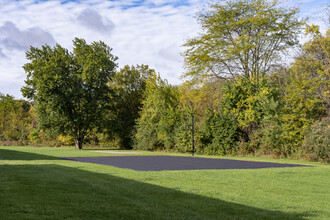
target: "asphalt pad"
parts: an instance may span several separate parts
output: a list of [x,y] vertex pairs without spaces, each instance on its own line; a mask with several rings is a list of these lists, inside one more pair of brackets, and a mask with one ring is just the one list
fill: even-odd
[[292,167],[300,167],[306,165],[288,164],[261,162],[245,161],[239,160],[219,159],[192,157],[166,156],[107,156],[103,157],[72,157],[60,158],[62,159],[74,161],[113,166],[120,168],[125,168],[134,170],[139,171],[152,171],[175,170],[194,170],[217,169],[252,169],[269,168]]

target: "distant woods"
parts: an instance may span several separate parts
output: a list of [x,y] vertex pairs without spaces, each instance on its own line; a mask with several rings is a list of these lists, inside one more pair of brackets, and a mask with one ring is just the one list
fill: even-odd
[[[101,42],[86,43],[83,39],[75,38],[73,53],[58,45],[52,48],[46,45],[40,49],[31,47],[27,54],[28,63],[24,66],[27,75],[26,86],[22,88],[23,96],[31,101],[16,100],[10,95],[0,94],[0,139],[3,144],[64,145],[75,145],[78,150],[84,145],[116,147],[127,149],[162,150],[184,152],[191,152],[191,114],[195,115],[195,133],[196,153],[216,155],[265,155],[277,157],[303,158],[314,161],[330,162],[329,92],[330,30],[323,36],[316,25],[305,25],[306,20],[298,19],[298,9],[294,8],[289,9],[281,8],[276,1],[272,2],[261,0],[246,1],[242,0],[234,0],[223,3],[212,3],[209,7],[198,14],[197,18],[203,30],[199,36],[187,40],[185,44],[185,71],[182,76],[185,81],[182,85],[173,86],[146,65],[126,66],[118,70],[115,57],[110,47]],[[287,51],[293,48],[299,53],[289,58],[294,61],[289,65],[285,65],[282,59],[289,59]],[[309,40],[300,48],[297,39],[304,30]]]

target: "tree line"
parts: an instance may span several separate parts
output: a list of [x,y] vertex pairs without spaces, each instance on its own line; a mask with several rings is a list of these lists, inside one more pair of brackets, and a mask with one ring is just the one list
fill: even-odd
[[[12,96],[0,94],[0,139],[3,143],[7,141],[20,141],[25,144],[76,145],[76,149],[82,149],[83,143],[102,146],[116,146],[127,149],[161,150],[185,152],[191,152],[191,115],[195,118],[195,149],[197,153],[217,155],[237,154],[242,155],[268,155],[276,157],[290,157],[329,162],[330,158],[329,93],[330,28],[324,36],[316,25],[306,25],[306,19],[298,19],[298,8],[282,8],[277,1],[253,0],[232,0],[224,2],[214,2],[196,16],[203,30],[198,36],[187,40],[185,44],[185,71],[182,76],[185,82],[177,86],[171,85],[152,69],[145,65],[128,66],[118,69],[116,63],[117,57],[112,54],[112,49],[101,41],[87,44],[85,40],[77,38],[73,41],[74,48],[72,52],[58,45],[51,47],[46,45],[41,48],[31,47],[26,55],[29,62],[23,66],[27,75],[26,84],[22,89],[22,95],[30,100],[15,100]],[[304,30],[309,40],[300,48],[298,38]],[[288,59],[292,59],[291,64],[285,64]]]

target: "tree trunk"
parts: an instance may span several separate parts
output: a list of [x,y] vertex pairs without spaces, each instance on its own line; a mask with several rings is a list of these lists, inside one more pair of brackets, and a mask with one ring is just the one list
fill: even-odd
[[75,142],[76,144],[76,148],[77,150],[81,150],[82,148],[82,141],[83,143],[82,138],[76,138]]
[[75,141],[76,149],[79,150],[80,150],[84,147],[82,147],[84,139],[85,133],[85,131],[81,129],[80,129],[79,125],[77,130],[75,129],[74,128],[75,132],[74,130],[75,136]]

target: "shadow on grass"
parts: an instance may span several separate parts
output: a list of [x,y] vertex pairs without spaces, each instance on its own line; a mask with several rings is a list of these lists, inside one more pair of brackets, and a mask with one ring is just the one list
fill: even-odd
[[106,151],[119,151],[117,152],[126,151],[134,151],[130,149],[125,149],[113,148],[109,147],[105,148],[101,148],[89,147],[84,147],[83,151],[84,150],[88,150],[87,151],[91,150]]
[[59,160],[59,158],[45,155],[33,153],[19,151],[13,150],[0,149],[0,160]]
[[103,174],[57,165],[0,165],[0,180],[2,187],[0,187],[0,219],[99,219],[301,219],[312,217],[313,213],[287,213],[262,209],[233,203],[167,188],[114,176],[110,174]]

